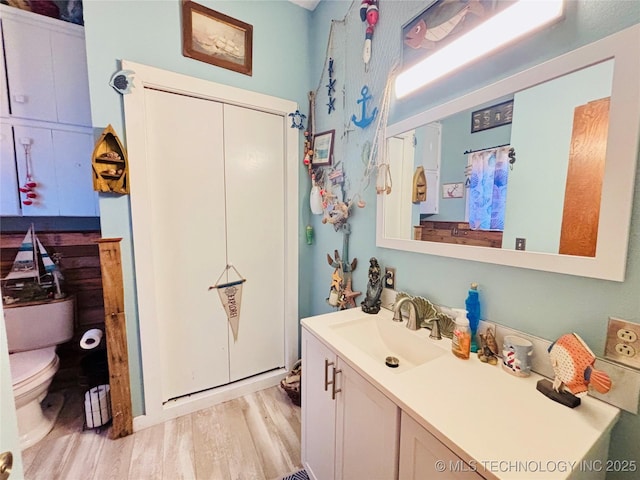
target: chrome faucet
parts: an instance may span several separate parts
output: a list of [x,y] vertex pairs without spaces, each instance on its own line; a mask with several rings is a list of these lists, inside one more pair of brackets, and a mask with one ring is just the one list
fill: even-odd
[[415,331],[420,329],[420,319],[418,319],[418,309],[416,303],[409,297],[404,297],[395,303],[393,311],[394,311],[393,321],[400,322],[403,320],[402,317],[401,309],[404,304],[408,302],[410,306],[409,309],[409,317],[406,326],[408,328]]

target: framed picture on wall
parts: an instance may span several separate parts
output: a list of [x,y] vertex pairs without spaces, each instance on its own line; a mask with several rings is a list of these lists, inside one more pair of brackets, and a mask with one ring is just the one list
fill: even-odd
[[485,130],[512,123],[513,119],[514,100],[510,100],[505,102],[472,112],[471,121],[471,133],[479,132]]
[[465,188],[464,183],[448,183],[442,184],[442,198],[444,199],[459,198],[463,198]]
[[332,164],[333,146],[335,130],[331,130],[314,135],[313,147],[314,153],[312,161],[312,166],[328,166]]
[[251,76],[252,72],[252,25],[243,22],[211,9],[205,7],[189,0],[182,0],[183,55],[204,62]]

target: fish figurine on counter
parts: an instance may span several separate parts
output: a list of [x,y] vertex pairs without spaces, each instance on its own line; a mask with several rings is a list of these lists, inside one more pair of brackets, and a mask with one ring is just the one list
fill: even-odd
[[588,386],[592,385],[595,390],[602,394],[606,393],[611,389],[612,383],[610,378],[605,372],[595,369],[594,365],[596,357],[579,335],[575,333],[563,335],[550,346],[548,352],[555,375],[552,388],[557,392],[561,392],[562,387],[577,397],[582,397],[587,394]]

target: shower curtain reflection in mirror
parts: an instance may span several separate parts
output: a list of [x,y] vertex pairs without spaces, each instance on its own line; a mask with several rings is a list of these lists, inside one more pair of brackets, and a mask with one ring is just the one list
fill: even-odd
[[474,230],[494,230],[503,231],[506,205],[508,176],[509,169],[508,154],[510,146],[501,147],[468,153],[468,165],[472,168],[469,180],[468,209],[468,220],[470,228]]

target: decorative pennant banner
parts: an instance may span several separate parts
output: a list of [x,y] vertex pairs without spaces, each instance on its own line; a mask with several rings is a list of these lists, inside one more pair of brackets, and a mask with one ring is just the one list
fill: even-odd
[[[209,287],[209,290],[216,288],[218,292],[221,302],[224,308],[233,333],[234,341],[237,341],[238,335],[243,283],[246,281],[233,265],[227,265],[214,286]],[[227,282],[220,284],[220,279],[229,269],[233,269],[241,279],[229,282],[227,277]]]

